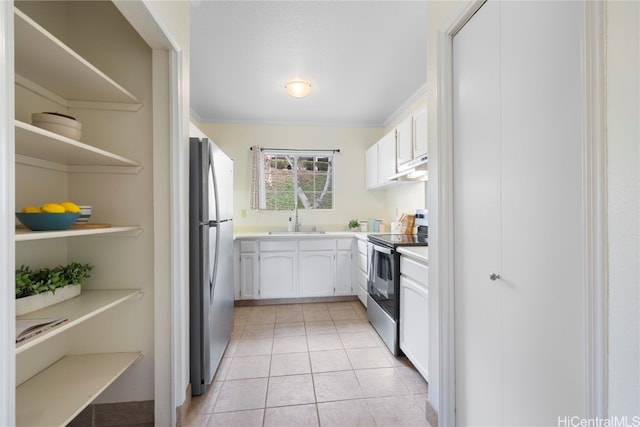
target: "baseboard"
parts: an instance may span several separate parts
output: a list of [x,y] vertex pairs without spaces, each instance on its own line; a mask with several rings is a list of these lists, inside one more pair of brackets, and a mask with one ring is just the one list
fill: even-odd
[[317,303],[346,302],[359,301],[358,296],[348,296],[320,297],[287,298],[271,299],[241,300],[236,300],[234,304],[237,307],[266,305],[287,304]]
[[191,392],[191,383],[189,383],[185,391],[185,397],[182,405],[176,408],[176,427],[181,427],[185,424],[186,420],[191,404],[192,399]]
[[427,421],[431,427],[438,427],[438,413],[436,409],[434,408],[429,400],[426,400],[426,417]]
[[154,401],[149,401],[125,402],[117,403],[93,404],[84,409],[68,426],[73,427],[102,427],[127,425],[144,426],[154,426]]

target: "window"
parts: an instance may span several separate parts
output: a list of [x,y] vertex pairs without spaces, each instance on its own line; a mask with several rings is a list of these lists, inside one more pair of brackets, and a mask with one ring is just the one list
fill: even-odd
[[263,149],[263,156],[264,172],[261,177],[265,200],[264,208],[268,210],[294,210],[297,204],[297,209],[330,209],[334,208],[333,169],[334,152],[306,152],[282,150],[271,150]]

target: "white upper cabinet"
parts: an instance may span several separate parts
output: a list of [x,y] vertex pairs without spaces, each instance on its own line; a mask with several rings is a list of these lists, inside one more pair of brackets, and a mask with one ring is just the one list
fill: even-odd
[[413,122],[412,117],[408,117],[396,127],[395,131],[397,151],[396,161],[398,168],[413,159],[413,151],[412,147],[413,143],[413,128],[412,124]]
[[428,150],[427,141],[428,141],[427,130],[427,109],[425,108],[416,111],[413,115],[413,159],[427,154]]
[[395,137],[393,132],[388,132],[382,139],[378,141],[378,185],[383,185],[389,182],[389,178],[396,173],[396,166],[394,159],[396,148],[396,144]]
[[397,155],[396,159],[398,172],[411,168],[414,160],[427,155],[427,108],[422,108],[412,113],[412,115],[399,124],[395,129],[396,133]]
[[372,189],[384,186],[393,182],[388,179],[396,173],[396,147],[395,130],[384,135],[378,142],[368,149],[365,156],[366,168],[366,185],[367,189]]
[[377,187],[378,183],[378,172],[377,168],[378,158],[378,147],[377,143],[366,150],[365,156],[365,183],[367,189],[372,189]]

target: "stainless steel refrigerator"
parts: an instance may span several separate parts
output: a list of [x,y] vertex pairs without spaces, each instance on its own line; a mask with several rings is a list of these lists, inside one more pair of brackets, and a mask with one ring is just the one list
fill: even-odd
[[232,219],[233,199],[233,161],[227,156],[211,141],[205,138],[190,138],[190,319],[190,363],[192,395],[202,394],[211,382],[230,339],[233,326],[234,293],[233,288],[233,223]]

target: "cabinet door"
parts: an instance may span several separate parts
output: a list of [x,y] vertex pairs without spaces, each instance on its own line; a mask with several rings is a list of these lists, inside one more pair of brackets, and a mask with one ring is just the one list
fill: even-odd
[[428,319],[429,296],[427,287],[401,275],[400,282],[400,332],[399,343],[400,347],[407,357],[426,380],[429,381],[428,370],[428,342],[429,338],[428,333],[429,328]]
[[297,252],[268,252],[260,254],[260,290],[259,292],[260,298],[289,298],[298,296],[296,292]]
[[413,159],[412,146],[412,136],[413,132],[412,121],[412,117],[408,117],[396,127],[396,147],[397,153],[396,155],[397,165],[398,170],[401,165]]
[[330,296],[334,295],[335,281],[335,251],[310,251],[308,252],[300,252],[299,259],[300,273],[299,271],[300,296],[307,297]]
[[335,295],[351,295],[355,294],[353,285],[354,281],[352,255],[352,251],[337,251],[336,256],[336,278]]
[[259,280],[258,257],[257,253],[248,253],[246,254],[240,254],[240,284],[239,295],[240,299],[254,299],[258,298],[259,284]]
[[366,151],[365,156],[365,167],[366,173],[365,180],[367,189],[372,189],[378,186],[378,147],[376,143]]
[[[456,121],[454,148],[454,206],[456,278],[455,304],[456,325],[464,325],[460,329],[456,326],[456,406],[461,408],[456,421],[462,425],[490,425],[501,424],[502,392],[501,369],[502,357],[500,336],[501,322],[501,288],[487,279],[490,272],[501,270],[498,239],[500,235],[499,224],[499,160],[500,156],[499,101],[495,95],[500,87],[499,46],[499,3],[487,2],[454,38],[454,82],[461,82],[454,85],[454,117]],[[480,384],[487,385],[492,392],[479,400]],[[469,88],[457,94],[462,81],[468,82]]]
[[378,141],[378,185],[384,185],[389,183],[389,178],[396,173],[396,162],[395,158],[396,154],[396,147],[395,134],[393,131],[386,134],[383,138]]
[[[559,413],[585,416],[585,365],[584,260],[583,155],[582,112],[584,108],[581,47],[583,40],[584,2],[486,2],[453,38],[453,128],[455,271],[456,422],[461,425],[557,425]],[[500,273],[500,278],[490,279],[490,273]]]
[[427,109],[425,108],[417,111],[413,114],[413,158],[416,158],[425,154],[427,154],[428,150],[427,141],[428,141],[427,128]]

